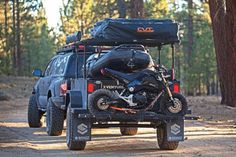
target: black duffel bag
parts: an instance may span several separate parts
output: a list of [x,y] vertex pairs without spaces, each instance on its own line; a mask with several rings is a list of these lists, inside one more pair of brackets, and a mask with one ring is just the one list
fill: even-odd
[[109,52],[105,54],[100,58],[96,60],[94,60],[94,63],[91,63],[89,69],[89,74],[93,76],[94,77],[100,76],[101,74],[101,69],[105,68],[109,68],[115,70],[126,73],[130,73],[136,71],[145,69],[150,68],[152,68],[154,65],[153,61],[151,57],[146,51],[138,49],[132,49],[121,46],[113,49]]
[[110,40],[114,41],[131,40],[129,41],[138,40],[154,39],[161,43],[170,43],[177,42],[179,41],[178,30],[178,25],[177,23],[172,21],[173,20],[167,20],[145,19],[106,19],[104,20],[99,22],[95,24],[94,28],[92,29],[91,34],[93,38]]

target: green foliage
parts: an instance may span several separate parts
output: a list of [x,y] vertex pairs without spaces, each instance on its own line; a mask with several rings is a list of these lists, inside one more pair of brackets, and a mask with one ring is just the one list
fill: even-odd
[[[23,69],[21,75],[29,75],[34,68],[44,68],[48,61],[55,51],[56,46],[64,45],[65,41],[66,35],[79,31],[83,31],[83,38],[88,38],[90,30],[95,23],[106,18],[115,18],[119,17],[118,8],[119,10],[118,1],[116,0],[63,0],[63,6],[60,10],[61,19],[60,32],[55,33],[54,31],[48,28],[47,21],[41,0],[26,0],[20,3],[21,11],[21,44]],[[181,81],[183,91],[187,94],[209,94],[209,89],[212,84],[217,83],[216,65],[211,25],[208,5],[206,2],[194,1],[191,13],[193,17],[193,36],[194,40],[193,47],[193,51],[191,56],[187,55],[188,40],[187,36],[188,28],[188,10],[187,1],[183,1],[183,3],[176,3],[176,0],[144,0],[145,18],[156,18],[163,19],[170,18],[180,23],[181,41],[181,45],[176,45],[175,70],[176,78]],[[8,18],[7,39],[4,27],[4,3],[0,2],[0,73],[9,74],[13,73],[12,64],[12,50],[14,45],[12,22],[12,2],[8,2],[8,11],[7,16]],[[165,65],[166,67],[171,68],[171,64],[172,54],[170,46],[163,46],[161,53],[161,63]],[[126,17],[129,18],[130,14],[130,0],[124,0],[126,7]],[[157,48],[149,48],[149,52],[156,61],[158,52]]]
[[66,35],[73,33],[77,31],[81,31],[82,32],[84,37],[86,38],[89,36],[90,30],[96,22],[106,18],[116,18],[118,17],[118,13],[116,4],[116,0],[73,0],[67,1],[69,0],[63,0],[64,7],[60,9],[61,20],[62,24],[60,28],[60,29],[63,33],[59,38],[59,43],[64,43],[65,41]]
[[[33,16],[31,16],[31,18],[30,22],[25,21],[24,23],[24,27],[22,28],[22,32],[24,39],[22,45],[23,50],[24,48],[23,59],[25,64],[24,65],[24,75],[30,75],[33,70],[33,69],[37,68],[44,69],[46,65],[51,57],[52,57],[56,47],[55,46],[55,35],[51,29],[50,31],[47,25],[47,20],[45,16],[45,12],[42,6],[42,4],[38,9],[37,14]],[[32,22],[36,24],[32,25]]]
[[145,16],[149,18],[167,18],[169,14],[169,5],[167,0],[147,0],[147,2],[146,0],[144,4],[145,12]]
[[[11,71],[11,67],[9,67],[10,61],[11,61],[10,46],[9,41],[10,39],[5,37],[9,34],[6,34],[5,30],[10,31],[10,29],[9,28],[5,29],[5,15],[4,17],[5,11],[4,13],[5,8],[5,4],[4,2],[0,2],[0,74],[2,73],[9,74]],[[11,13],[7,12],[7,16],[10,16],[10,14]],[[11,5],[7,4],[7,8],[11,7],[9,6]]]
[[[44,68],[47,63],[52,56],[55,49],[55,33],[47,27],[47,21],[42,3],[40,0],[27,0],[20,3],[20,41],[21,39],[20,46],[21,58],[22,68],[19,74],[24,75],[31,75],[32,70],[35,68]],[[0,37],[0,41],[4,41],[4,44],[0,44],[0,74],[14,74],[16,69],[13,68],[13,62],[12,60],[14,52],[13,48],[16,44],[13,38],[14,31],[12,25],[13,25],[12,14],[12,3],[8,1],[7,20],[8,18],[7,37],[4,31],[5,27],[5,18],[2,10],[4,10],[4,3],[0,3],[1,10],[0,21]],[[6,41],[8,41],[8,45],[6,45]]]
[[211,83],[215,83],[216,71],[216,63],[213,42],[213,38],[208,5],[205,3],[194,3],[194,7],[192,11],[194,31],[193,32],[194,37],[193,52],[189,59],[187,55],[187,48],[188,44],[187,33],[188,19],[187,6],[185,5],[182,6],[182,10],[175,12],[174,18],[181,23],[181,31],[183,36],[182,41],[180,52],[183,54],[181,70],[182,75],[180,79],[182,80],[183,86],[186,93],[191,94],[209,94],[209,87]]
[[[216,84],[217,71],[216,64],[213,42],[213,38],[209,12],[208,4],[204,3],[194,3],[194,7],[192,11],[194,26],[194,39],[193,52],[189,59],[187,55],[188,54],[187,50],[188,42],[187,34],[188,30],[188,9],[186,3],[181,6],[173,1],[159,0],[146,0],[145,3],[145,14],[147,18],[170,18],[179,22],[180,24],[180,31],[182,36],[180,46],[176,45],[175,66],[175,70],[176,78],[181,81],[182,91],[188,94],[209,94],[209,89],[211,84]],[[164,64],[166,67],[171,68],[171,47],[165,46],[161,52],[161,64]],[[152,49],[151,47],[150,52],[153,58],[156,59],[158,53],[157,49]]]
[[23,45],[25,52],[23,57],[25,61],[25,65],[24,74],[26,75],[30,74],[33,70],[33,69],[37,68],[44,69],[50,58],[52,57],[55,50],[55,38],[47,35],[49,35],[51,31],[49,31],[46,25],[47,24],[44,24],[38,28],[40,29],[36,31],[35,28],[25,28],[24,31],[34,33],[34,37],[30,36],[25,39],[25,43]]

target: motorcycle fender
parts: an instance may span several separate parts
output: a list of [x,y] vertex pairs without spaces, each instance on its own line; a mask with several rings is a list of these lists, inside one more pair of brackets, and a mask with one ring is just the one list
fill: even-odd
[[172,120],[167,122],[166,126],[167,128],[166,127],[167,133],[167,141],[183,141],[184,139],[184,120],[182,119],[175,119],[177,120]]

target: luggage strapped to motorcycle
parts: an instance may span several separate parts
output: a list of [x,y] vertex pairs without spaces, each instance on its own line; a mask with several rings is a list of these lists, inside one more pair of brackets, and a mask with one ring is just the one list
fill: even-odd
[[[112,40],[101,39],[89,38],[91,39],[87,39],[76,42],[75,44],[79,46],[78,47],[81,45],[88,46],[118,46],[124,44],[139,44],[144,46],[153,47],[157,47],[158,53],[158,64],[161,64],[160,55],[161,57],[161,50],[163,45],[171,45],[172,51],[172,67],[171,65],[173,79],[175,79],[174,76],[174,71],[175,57],[174,59],[175,53],[175,49],[174,45],[177,43],[179,43],[179,39],[178,41],[173,41],[162,43],[158,40],[152,39],[153,40],[148,39],[144,40],[136,40],[130,41],[124,40],[120,41],[116,40],[112,41]],[[84,78],[86,78],[86,68],[84,68]],[[86,67],[86,61],[85,56],[84,59],[84,67]],[[84,56],[86,55],[86,52],[84,48]]]

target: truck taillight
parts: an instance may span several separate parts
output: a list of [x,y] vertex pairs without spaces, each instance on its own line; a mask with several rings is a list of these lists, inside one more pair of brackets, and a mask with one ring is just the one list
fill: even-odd
[[65,95],[67,91],[68,88],[67,83],[64,83],[60,85],[60,93],[61,95]]
[[80,45],[78,46],[79,50],[84,50],[85,48],[85,46],[84,45]]
[[180,93],[180,85],[178,83],[174,83],[173,89],[174,93]]
[[87,88],[87,92],[90,93],[94,92],[94,84],[90,83],[88,83]]

